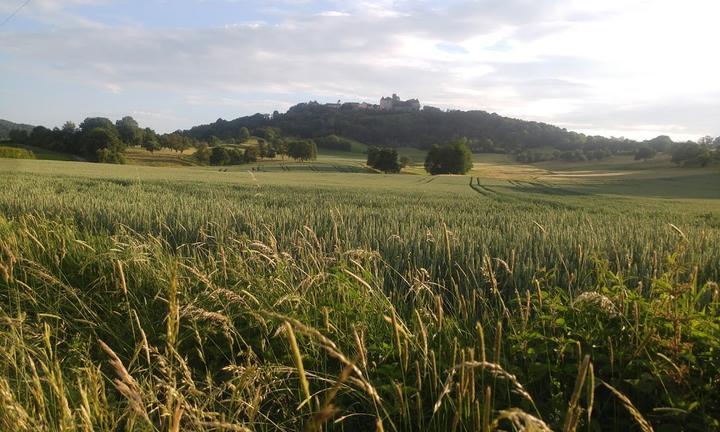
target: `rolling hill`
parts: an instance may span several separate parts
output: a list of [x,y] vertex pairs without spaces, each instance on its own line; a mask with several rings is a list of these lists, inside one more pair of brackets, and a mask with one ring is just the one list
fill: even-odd
[[10,131],[15,129],[26,130],[29,134],[35,126],[30,125],[15,123],[7,120],[0,119],[0,140],[8,138]]
[[635,150],[640,143],[626,139],[589,136],[545,123],[521,120],[479,110],[467,111],[451,110],[445,111],[429,106],[411,110],[386,110],[374,108],[357,108],[357,104],[324,104],[311,102],[294,105],[286,113],[258,114],[227,120],[219,119],[213,123],[196,126],[184,132],[186,136],[207,141],[212,135],[221,139],[237,138],[244,127],[252,131],[264,128],[277,128],[284,135],[305,138],[315,138],[336,135],[370,145],[426,149],[435,144],[442,143],[458,137],[467,137],[472,141],[473,151],[480,152],[513,153],[549,147],[565,151],[582,149],[586,150],[603,149],[615,153]]

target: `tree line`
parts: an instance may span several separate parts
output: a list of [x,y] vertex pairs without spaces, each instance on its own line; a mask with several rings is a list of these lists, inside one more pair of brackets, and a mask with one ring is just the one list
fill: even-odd
[[317,145],[314,140],[282,137],[278,129],[272,128],[260,128],[256,130],[257,146],[248,146],[241,148],[230,144],[247,142],[252,136],[248,128],[240,128],[237,139],[224,141],[215,136],[210,136],[205,142],[188,136],[179,131],[160,135],[150,128],[142,128],[132,116],[126,116],[113,123],[110,119],[102,117],[88,117],[78,126],[72,121],[65,122],[62,127],[50,129],[43,126],[34,127],[28,132],[27,128],[10,129],[8,136],[11,141],[16,143],[77,156],[88,161],[108,163],[125,163],[125,149],[136,145],[152,152],[165,148],[181,153],[191,148],[197,149],[192,157],[198,164],[219,165],[229,165],[255,162],[260,158],[274,158],[279,155],[301,161],[314,160],[317,156]]
[[[668,136],[662,136],[643,142],[643,146],[635,151],[635,160],[648,160],[654,158],[658,152],[670,153],[672,162],[684,166],[695,166],[704,167],[714,163],[720,163],[720,137],[706,136],[695,142],[674,143]],[[473,161],[470,141],[466,136],[448,142],[443,145],[433,145],[428,152],[423,166],[430,175],[442,174],[464,174],[470,171],[473,165]],[[372,147],[368,149],[367,165],[373,168],[386,173],[398,173],[407,163],[400,160],[396,149],[385,147]],[[578,150],[565,152],[560,152],[556,150],[553,158],[571,161],[588,160],[583,151]],[[523,162],[537,162],[551,159],[543,159],[539,157],[531,160],[523,160]]]
[[555,149],[549,149],[527,150],[515,155],[517,161],[525,163],[534,163],[555,160],[574,162],[580,162],[598,160],[602,160],[616,154],[634,155],[635,160],[649,160],[655,158],[657,154],[662,153],[669,154],[675,164],[687,166],[706,166],[719,161],[720,137],[714,138],[707,135],[696,142],[692,141],[680,142],[675,142],[668,136],[662,135],[652,139],[636,143],[634,150],[630,151],[609,151],[603,148],[590,148],[562,151]]
[[303,140],[278,138],[272,141],[268,141],[264,138],[257,138],[257,146],[247,146],[243,148],[230,143],[216,142],[212,145],[201,143],[192,157],[200,164],[216,166],[236,165],[253,163],[260,159],[274,159],[278,156],[291,158],[297,161],[315,160],[317,156],[317,144],[312,140]]
[[673,145],[669,149],[673,162],[679,165],[688,166],[697,166],[704,167],[712,164],[716,164],[720,163],[720,137],[713,138],[709,136],[704,136],[697,143],[690,141]]
[[78,127],[72,121],[68,121],[60,128],[49,129],[43,126],[36,126],[29,133],[24,129],[15,129],[9,132],[9,137],[11,141],[53,151],[71,154],[93,162],[116,163],[125,163],[124,153],[128,146],[140,146],[152,152],[165,148],[171,149],[181,153],[195,145],[195,141],[179,132],[167,134],[158,134],[150,128],[141,128],[137,122],[129,115],[113,123],[110,119],[102,117],[88,117]]
[[697,142],[691,141],[675,143],[667,136],[659,136],[653,139],[643,142],[643,145],[635,152],[635,160],[648,160],[652,159],[659,153],[665,153],[671,156],[671,159],[675,164],[690,167],[704,167],[711,164],[720,163],[720,137],[703,136]]

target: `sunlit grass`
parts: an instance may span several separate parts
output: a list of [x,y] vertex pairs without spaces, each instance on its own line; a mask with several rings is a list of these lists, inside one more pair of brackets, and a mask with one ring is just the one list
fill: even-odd
[[711,430],[718,428],[720,345],[718,277],[720,269],[718,202],[712,198],[672,201],[607,195],[582,182],[561,184],[487,176],[413,176],[326,172],[222,172],[210,167],[168,168],[29,161],[13,168],[2,160],[0,208],[0,430],[210,430],[399,430],[629,430],[636,428]]

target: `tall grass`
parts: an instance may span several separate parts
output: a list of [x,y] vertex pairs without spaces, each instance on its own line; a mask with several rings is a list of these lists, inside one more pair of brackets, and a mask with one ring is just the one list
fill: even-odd
[[19,430],[261,431],[280,430],[640,430],[659,429],[710,430],[720,428],[720,336],[719,311],[717,229],[689,212],[673,207],[652,214],[624,203],[572,208],[537,202],[460,201],[440,194],[357,193],[348,197],[339,190],[125,182],[16,176],[0,196],[0,354],[0,428]]

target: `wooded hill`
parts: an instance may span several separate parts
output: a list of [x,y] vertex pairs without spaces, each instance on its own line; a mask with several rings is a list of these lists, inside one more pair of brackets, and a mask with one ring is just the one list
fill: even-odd
[[0,140],[9,139],[9,132],[12,130],[24,130],[30,133],[34,127],[26,124],[20,124],[16,123],[6,120],[0,119]]
[[479,152],[519,153],[530,150],[550,147],[561,151],[602,149],[614,153],[635,151],[640,143],[622,138],[610,138],[595,136],[588,136],[544,123],[520,120],[482,111],[445,111],[427,106],[420,110],[408,112],[354,109],[310,102],[296,105],[283,114],[275,112],[271,115],[257,114],[228,121],[219,119],[214,123],[194,127],[184,132],[188,136],[201,140],[208,140],[213,136],[224,140],[239,137],[243,127],[253,131],[268,127],[280,129],[281,135],[315,139],[333,134],[375,146],[429,148],[435,144],[442,143],[458,137],[466,137],[471,141],[473,150]]

